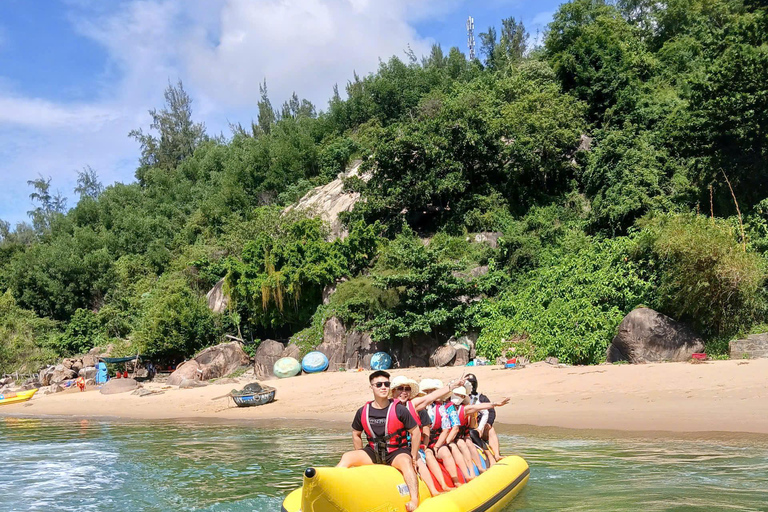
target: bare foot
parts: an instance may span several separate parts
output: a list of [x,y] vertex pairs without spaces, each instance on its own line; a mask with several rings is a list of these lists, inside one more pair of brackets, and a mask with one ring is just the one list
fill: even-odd
[[406,508],[407,512],[414,512],[418,506],[418,501],[413,499],[407,503],[406,504]]

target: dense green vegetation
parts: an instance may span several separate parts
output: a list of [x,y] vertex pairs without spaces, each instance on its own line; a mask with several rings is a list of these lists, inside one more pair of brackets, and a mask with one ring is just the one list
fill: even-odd
[[[207,136],[204,125],[193,120],[192,103],[181,83],[168,85],[165,108],[151,111],[149,129],[130,132],[142,147],[135,182],[103,187],[90,167],[79,173],[77,204],[69,210],[44,177],[29,182],[36,205],[27,223],[12,227],[0,221],[0,372],[27,367],[113,341],[126,353],[144,352],[160,358],[182,358],[231,334],[255,341],[269,337],[296,340],[305,350],[321,342],[323,321],[333,315],[383,341],[426,335],[441,338],[477,330],[479,353],[494,358],[510,347],[536,358],[554,356],[571,363],[599,363],[622,317],[641,303],[690,324],[710,342],[708,351],[724,353],[724,339],[766,323],[766,257],[768,253],[768,12],[761,2],[742,0],[621,0],[614,4],[598,0],[574,0],[558,9],[541,48],[528,48],[525,27],[511,17],[481,35],[483,60],[470,62],[456,47],[446,53],[437,45],[426,57],[382,62],[377,73],[348,82],[344,99],[336,88],[324,111],[295,95],[275,109],[263,82],[258,118],[248,126],[236,125],[228,139]],[[345,186],[365,199],[344,217],[350,236],[331,241],[327,226],[301,212],[281,213],[308,190],[333,179],[356,157],[371,179],[348,178]],[[231,302],[225,315],[210,313],[204,294],[223,277]],[[497,248],[475,240],[475,232],[501,232]],[[323,288],[339,283],[329,304],[322,305]]]

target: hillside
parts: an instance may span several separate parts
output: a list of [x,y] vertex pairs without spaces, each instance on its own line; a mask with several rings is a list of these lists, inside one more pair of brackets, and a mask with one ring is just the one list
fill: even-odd
[[[525,28],[511,17],[482,35],[483,59],[470,61],[456,47],[444,52],[438,44],[423,58],[383,60],[377,72],[347,83],[344,99],[337,89],[323,111],[295,96],[274,109],[264,87],[257,120],[248,127],[234,126],[230,138],[212,137],[193,119],[191,101],[180,84],[169,86],[166,105],[150,120],[160,131],[132,131],[142,148],[134,183],[103,186],[90,168],[79,174],[77,206],[65,211],[45,178],[31,181],[37,206],[26,223],[13,227],[0,222],[0,372],[33,371],[42,363],[111,343],[116,355],[142,353],[164,361],[181,360],[230,334],[245,339],[253,349],[261,339],[295,340],[305,349],[321,343],[324,321],[333,316],[382,344],[432,344],[475,331],[478,354],[494,359],[510,348],[535,360],[553,356],[575,365],[600,363],[623,315],[642,304],[691,325],[706,341],[709,354],[725,356],[730,338],[759,329],[766,321],[766,262],[768,231],[768,13],[760,2],[730,0],[620,1],[577,0],[560,6],[541,47],[526,47]],[[210,311],[205,295],[220,280],[230,301],[223,314]],[[475,233],[500,233],[497,244],[475,243]],[[337,290],[324,305],[323,290],[335,284]],[[327,194],[305,194],[321,186]]]

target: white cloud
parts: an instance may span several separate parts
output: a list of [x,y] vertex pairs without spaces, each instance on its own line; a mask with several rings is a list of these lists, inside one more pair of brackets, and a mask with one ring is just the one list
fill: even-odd
[[162,93],[168,82],[181,78],[193,99],[196,119],[205,120],[211,132],[227,131],[227,121],[248,123],[255,115],[260,83],[266,77],[273,105],[279,105],[294,91],[324,108],[336,82],[342,88],[355,70],[360,76],[376,70],[380,58],[387,60],[391,55],[402,56],[407,44],[418,54],[427,53],[431,41],[419,37],[411,23],[448,12],[464,2],[455,0],[131,0],[105,11],[105,4],[69,0],[73,29],[103,47],[109,56],[91,103],[61,104],[46,99],[23,96],[23,84],[13,84],[14,94],[0,90],[0,136],[4,140],[0,153],[0,177],[5,185],[0,192],[0,218],[13,221],[22,220],[29,204],[26,180],[40,175],[53,177],[53,185],[67,195],[71,192],[76,170],[91,164],[105,183],[132,180],[138,153],[137,144],[126,137],[130,129],[150,124],[147,109],[162,106]]

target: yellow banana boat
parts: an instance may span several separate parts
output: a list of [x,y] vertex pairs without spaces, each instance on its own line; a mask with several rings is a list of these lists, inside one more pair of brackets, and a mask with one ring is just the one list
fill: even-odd
[[33,389],[31,390],[25,391],[17,393],[10,393],[0,394],[0,405],[4,405],[8,404],[24,402],[32,398],[32,397],[39,389]]
[[[282,512],[406,512],[405,504],[410,500],[408,489],[400,472],[392,467],[381,465],[371,465],[352,468],[309,468],[304,472],[303,486],[290,493],[283,502]],[[528,480],[530,470],[525,460],[518,456],[510,456],[502,459],[484,473],[467,483],[446,493],[432,497],[426,485],[419,479],[420,504],[415,512],[499,512],[520,492]]]

